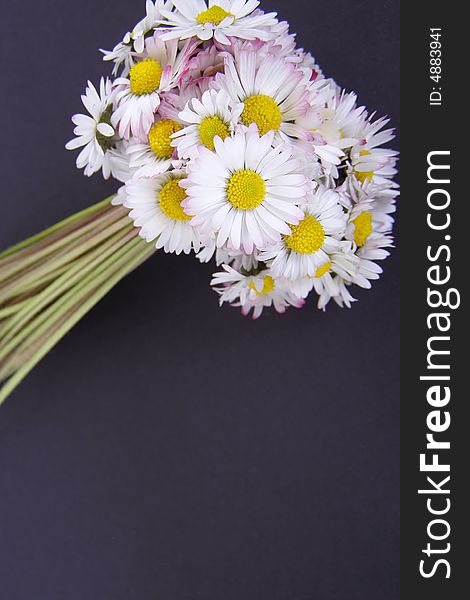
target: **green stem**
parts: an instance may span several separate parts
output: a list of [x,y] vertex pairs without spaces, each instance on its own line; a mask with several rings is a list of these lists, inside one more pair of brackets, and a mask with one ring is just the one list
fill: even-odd
[[24,306],[28,304],[30,299],[29,298],[22,301],[6,307],[0,310],[0,320],[2,320],[15,314],[19,312]]
[[93,248],[99,245],[106,239],[118,231],[131,225],[127,216],[123,216],[117,221],[107,225],[104,229],[100,229],[98,233],[95,231],[88,232],[77,241],[72,243],[69,248],[61,252],[52,258],[43,262],[39,266],[28,271],[24,275],[20,275],[12,281],[7,283],[0,294],[0,305],[15,296],[16,291],[19,287],[46,275],[56,269],[82,255]]
[[62,232],[70,225],[97,212],[101,209],[109,206],[115,195],[112,195],[104,200],[72,215],[35,235],[7,249],[0,254],[0,260],[14,254],[19,254],[21,250],[34,244],[42,240],[47,236],[51,235],[58,231]]
[[52,281],[53,281],[62,275],[68,269],[68,265],[66,264],[53,271],[52,271],[41,277],[36,280],[32,280],[18,287],[16,291],[18,295],[15,295],[14,300],[15,303],[23,296],[28,298],[34,295]]
[[134,237],[127,245],[119,249],[83,278],[79,279],[77,283],[39,314],[29,324],[18,331],[15,336],[9,339],[0,352],[0,360],[4,359],[14,350],[0,370],[0,380],[8,376],[11,366],[22,353],[53,326],[54,322],[70,309],[95,287],[100,284],[122,264],[123,257],[136,246],[145,243],[139,238]]
[[73,242],[76,242],[75,246],[80,246],[83,239],[91,239],[98,233],[106,230],[109,224],[127,215],[127,211],[123,208],[113,208],[114,209],[108,211],[71,232],[67,235],[62,236],[54,242],[29,254],[25,257],[21,259],[12,261],[10,264],[3,268],[0,274],[0,282],[5,281],[12,278],[16,273],[24,271],[29,267],[32,269],[29,272],[35,273],[34,263],[42,262],[47,265],[51,264],[50,256],[57,252],[58,256],[62,256],[61,249],[64,247],[74,247]]
[[155,250],[151,247],[147,246],[144,248],[139,248],[138,251],[132,254],[132,259],[123,266],[118,269],[109,279],[101,284],[77,309],[40,347],[11,377],[4,385],[0,392],[0,405],[4,402],[7,397],[27,375],[34,367],[66,334],[82,317],[94,307],[99,300],[103,297],[124,277],[144,260],[150,256]]
[[9,320],[7,324],[0,328],[0,332],[5,346],[4,351],[0,351],[0,359],[9,346],[8,343],[17,331],[23,329],[27,322],[31,320],[37,313],[51,303],[59,296],[65,292],[102,262],[130,240],[137,235],[136,229],[132,227],[128,233],[118,232],[97,248],[68,265],[64,273],[59,276],[47,287],[42,291],[34,296],[24,308]]
[[0,391],[0,404],[49,350],[121,279],[154,253],[155,247],[142,241],[128,216],[127,208],[111,205],[111,197],[72,216],[0,254],[0,379],[4,384]]

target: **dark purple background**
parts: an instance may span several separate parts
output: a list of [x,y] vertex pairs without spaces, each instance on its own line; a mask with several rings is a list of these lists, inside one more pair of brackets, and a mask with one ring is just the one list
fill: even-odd
[[[301,311],[291,309],[283,318],[271,313],[255,323],[228,307],[220,308],[208,284],[213,265],[201,266],[192,258],[159,254],[124,281],[68,335],[0,409],[0,598],[7,600],[390,600],[398,599],[399,463],[399,303],[398,250],[394,251],[372,292],[356,292],[361,301],[349,311],[331,307],[326,315],[314,310],[313,303]],[[114,183],[84,178],[63,146],[71,136],[70,115],[82,110],[79,96],[88,77],[96,82],[107,67],[100,62],[99,47],[109,48],[141,17],[145,1],[26,0],[1,4],[2,92],[0,98],[2,184],[0,230],[1,247],[11,244],[114,191]],[[301,45],[312,50],[325,71],[348,89],[357,90],[360,101],[399,122],[399,8],[396,0],[264,0],[263,7],[289,19]]]

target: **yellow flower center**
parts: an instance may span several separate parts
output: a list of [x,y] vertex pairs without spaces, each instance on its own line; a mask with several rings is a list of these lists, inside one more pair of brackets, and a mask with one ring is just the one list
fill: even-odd
[[133,94],[138,95],[142,95],[149,94],[156,91],[159,86],[163,70],[159,62],[150,58],[148,58],[132,66],[130,73],[130,88]]
[[212,151],[214,150],[214,137],[218,136],[223,140],[230,134],[229,127],[221,117],[215,115],[213,116],[204,118],[199,126],[200,139],[202,144]]
[[263,95],[255,95],[248,98],[244,101],[244,109],[241,116],[242,123],[247,126],[254,123],[258,126],[259,134],[264,135],[272,130],[277,131],[280,129],[282,118],[281,111],[274,99],[269,96]]
[[361,172],[355,171],[356,178],[363,184],[367,181],[371,181],[373,178],[374,174],[375,173],[371,171],[369,172]]
[[159,204],[161,209],[169,219],[176,221],[187,221],[192,218],[184,212],[181,202],[187,197],[186,191],[179,186],[179,181],[183,178],[176,178],[171,180],[163,186],[159,193]]
[[324,243],[326,235],[323,227],[319,221],[311,215],[307,214],[301,222],[297,225],[291,225],[292,234],[284,237],[285,243],[290,250],[300,254],[312,254],[320,250]]
[[265,295],[271,292],[275,289],[275,280],[270,276],[268,275],[263,278],[263,289],[260,291],[257,290],[253,281],[249,282],[249,288],[255,292],[257,296]]
[[351,222],[355,225],[354,238],[355,243],[360,247],[364,245],[367,240],[373,229],[372,224],[372,213],[368,212],[363,212]]
[[325,263],[325,264],[318,268],[315,274],[315,278],[320,278],[330,271],[332,265],[332,261],[330,260]]
[[221,7],[217,5],[213,5],[213,6],[206,10],[199,13],[196,18],[197,22],[201,24],[211,23],[214,25],[218,25],[227,17],[234,17],[233,14],[226,11]]
[[156,122],[151,128],[148,135],[148,140],[152,151],[157,158],[168,159],[172,156],[174,149],[171,145],[171,135],[183,128],[175,121],[168,119],[167,119]]
[[258,207],[263,201],[266,195],[266,184],[262,177],[254,171],[246,169],[238,171],[233,174],[228,181],[226,191],[227,197],[234,207],[243,210],[252,210]]

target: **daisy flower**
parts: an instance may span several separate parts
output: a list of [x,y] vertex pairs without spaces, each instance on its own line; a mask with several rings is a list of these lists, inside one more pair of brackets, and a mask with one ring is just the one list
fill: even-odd
[[351,244],[343,243],[340,251],[329,254],[328,261],[319,267],[313,277],[306,277],[289,281],[292,292],[299,297],[305,298],[313,289],[318,296],[318,308],[324,311],[332,298],[340,306],[346,306],[350,308],[355,299],[349,292],[349,287],[354,284],[366,289],[371,289],[371,280],[377,279],[382,271],[375,263],[368,264],[352,251]]
[[321,137],[328,144],[336,147],[342,150],[352,147],[360,141],[355,136],[359,126],[364,107],[356,108],[356,97],[355,93],[338,95],[329,88],[323,106],[319,106],[315,104],[302,121],[302,125]]
[[[218,259],[218,264],[222,264],[224,262],[230,265],[237,270],[240,270],[244,272],[248,272],[259,271],[261,268],[258,258],[259,254],[258,250],[254,249],[250,255],[240,251],[224,250],[219,250]],[[221,255],[225,253],[224,260],[220,262]]]
[[281,235],[291,233],[288,223],[295,224],[304,216],[298,205],[306,201],[309,185],[308,179],[297,171],[299,163],[293,159],[290,147],[284,144],[272,148],[274,132],[260,137],[255,125],[248,129],[238,129],[234,136],[223,140],[217,135],[214,139],[215,152],[202,147],[197,158],[188,164],[188,179],[181,183],[186,188],[188,197],[184,202],[185,211],[194,217],[191,223],[202,226],[203,230],[217,233],[216,244],[220,249],[226,242],[231,250],[241,250],[250,255],[254,248],[260,248],[278,241]]
[[360,259],[351,252],[334,252],[329,256],[329,260],[318,268],[316,274],[312,279],[313,287],[320,298],[326,292],[331,298],[340,295],[339,281],[342,280],[347,283],[354,283],[366,288],[370,287],[369,281],[360,275]]
[[76,114],[71,118],[75,126],[74,133],[77,137],[67,143],[65,148],[72,150],[83,148],[77,158],[76,164],[79,169],[84,168],[85,176],[90,176],[102,168],[104,177],[108,178],[113,171],[110,151],[114,147],[117,139],[114,128],[111,124],[111,117],[113,109],[113,94],[111,80],[101,78],[99,92],[89,80],[85,93],[81,97],[83,104],[90,115]]
[[271,35],[269,41],[265,42],[258,39],[250,40],[236,39],[232,40],[231,46],[221,46],[224,52],[229,53],[236,57],[240,51],[247,51],[254,52],[265,57],[270,54],[297,64],[302,62],[302,58],[297,54],[295,43],[295,34],[288,34],[288,23],[282,22],[271,28]]
[[[383,186],[377,186],[369,182],[362,185],[356,179],[348,185],[351,191],[350,206],[347,215],[347,223],[345,233],[345,239],[351,243],[356,263],[355,268],[347,273],[338,271],[335,280],[338,285],[342,282],[346,285],[354,284],[367,289],[371,287],[371,281],[379,279],[382,269],[375,261],[385,259],[389,254],[387,248],[392,246],[393,242],[390,232],[390,228],[393,221],[388,215],[392,209],[389,201],[382,204],[380,196]],[[344,288],[341,284],[339,288],[341,303],[330,290],[321,291],[321,301],[325,307],[331,297],[341,305],[349,306]],[[379,195],[377,200],[375,194]]]
[[152,176],[166,171],[171,167],[178,169],[185,167],[185,161],[179,159],[177,151],[173,146],[173,135],[184,127],[178,117],[185,104],[191,99],[202,97],[198,85],[190,85],[178,94],[174,93],[162,93],[161,103],[155,116],[155,121],[150,129],[145,143],[133,139],[129,142],[127,151],[130,166],[138,177],[143,176]]
[[128,149],[129,143],[120,139],[107,153],[105,157],[106,159],[103,164],[103,175],[106,180],[111,175],[119,181],[124,183],[132,177],[136,169],[130,165],[128,154]]
[[396,210],[396,199],[399,194],[398,184],[388,181],[384,184],[376,184],[367,178],[363,183],[355,177],[347,177],[345,181],[337,190],[341,197],[343,206],[349,211],[356,207],[363,211],[373,211],[376,225],[376,230],[387,233],[393,229],[394,219],[392,215]]
[[190,223],[191,217],[186,213],[182,204],[186,196],[184,189],[179,184],[185,176],[185,171],[174,170],[167,173],[149,178],[134,178],[128,181],[121,196],[122,203],[131,210],[129,214],[136,227],[140,228],[139,234],[145,241],[150,242],[156,240],[155,244],[156,248],[163,248],[165,252],[189,254],[193,248],[197,253],[200,248],[200,237],[198,231]]
[[304,73],[296,68],[294,64],[270,54],[258,56],[256,52],[243,50],[237,53],[236,57],[226,54],[225,74],[216,74],[214,88],[225,90],[234,104],[243,103],[244,107],[239,120],[246,126],[256,124],[261,135],[274,131],[276,135],[276,140],[311,139],[311,134],[294,122],[307,113],[310,107],[309,96]]
[[174,133],[179,131],[183,128],[178,121],[168,118],[162,118],[159,114],[154,123],[149,130],[146,143],[135,141],[129,143],[127,152],[129,159],[129,164],[131,168],[135,170],[136,177],[152,176],[166,171],[172,166],[181,166],[176,159],[176,152],[172,145],[172,137]]
[[195,56],[190,59],[188,67],[188,76],[192,82],[204,79],[208,79],[212,80],[216,73],[224,71],[224,59],[223,54],[215,45],[211,45],[197,53]]
[[110,202],[126,207],[142,239],[170,253],[193,253],[201,263],[214,259],[218,271],[211,281],[222,303],[229,302],[257,318],[268,305],[283,313],[289,305],[300,307],[312,291],[318,299],[318,307],[324,310],[331,300],[342,306],[352,306],[352,285],[368,289],[382,272],[380,261],[387,257],[392,243],[395,203],[399,187],[394,181],[398,153],[385,147],[394,136],[386,118],[378,119],[357,103],[356,94],[343,91],[332,78],[325,78],[313,56],[298,46],[287,22],[278,21],[276,13],[263,13],[257,0],[146,0],[146,14],[111,51],[103,51],[105,61],[113,61],[114,83],[104,78],[96,88],[89,82],[82,99],[89,114],[73,116],[75,138],[66,144],[69,149],[81,148],[76,164],[89,175],[101,170],[106,179],[112,175],[123,184]]
[[201,101],[194,97],[179,115],[179,119],[185,126],[174,133],[172,145],[176,147],[179,157],[185,159],[194,159],[198,154],[200,145],[204,146],[210,150],[214,150],[214,139],[217,135],[223,140],[233,133],[244,106],[240,104],[232,108],[230,99],[224,91],[208,90],[203,95]]
[[[111,50],[99,49],[104,54],[103,59],[106,63],[111,61],[115,63],[112,70],[112,75],[115,76],[118,74],[120,68],[122,67],[122,75],[127,75],[132,67],[135,63],[135,59],[138,55],[133,49],[130,39],[130,34],[127,33],[123,41],[119,43]],[[123,42],[128,39],[127,43]]]
[[340,119],[336,123],[336,108],[335,103],[336,85],[330,80],[318,78],[314,81],[308,83],[309,97],[309,109],[295,119],[295,126],[300,133],[298,137],[302,140],[299,145],[307,156],[314,156],[320,161],[325,175],[334,178],[338,178],[338,168],[345,156],[344,148],[350,147],[357,142],[356,138],[348,136],[345,128],[348,121],[346,116],[347,108],[343,107]]
[[228,264],[237,270],[252,271],[258,269],[258,252],[255,248],[251,254],[247,254],[241,251],[236,251],[230,250],[225,246],[221,248],[217,248],[216,243],[216,234],[201,234],[202,240],[202,246],[201,251],[197,254],[197,258],[202,262],[208,262],[214,257],[217,265]]
[[126,33],[121,42],[116,45],[112,51],[100,50],[104,54],[103,61],[114,61],[113,74],[116,75],[121,65],[125,68],[123,72],[127,74],[135,63],[135,57],[143,53],[145,45],[145,38],[153,29],[159,25],[162,17],[161,10],[170,6],[171,3],[164,0],[146,0],[146,16],[140,21],[136,25],[132,30]]
[[269,50],[272,53],[279,57],[282,57],[291,62],[300,63],[302,59],[297,50],[295,41],[296,35],[289,32],[289,26],[288,22],[285,21],[279,22],[271,28],[272,38],[265,45]]
[[359,268],[360,260],[355,256],[351,249],[351,244],[347,243],[343,243],[340,249],[328,255],[328,260],[319,266],[313,276],[309,276],[288,280],[292,292],[299,297],[305,298],[313,288],[319,294],[323,293],[324,287],[328,289],[332,296],[338,293],[338,288],[335,282],[335,276],[339,275],[350,283]]
[[307,69],[310,74],[309,78],[312,83],[318,81],[322,80],[325,78],[322,70],[311,53],[301,48],[297,49],[295,54],[300,58],[299,66],[302,68]]
[[390,121],[386,118],[381,118],[372,122],[373,114],[368,118],[364,117],[361,122],[355,135],[359,141],[350,151],[352,173],[360,182],[371,181],[378,184],[389,183],[391,178],[397,173],[395,166],[398,153],[395,151],[379,147],[395,138],[393,129],[380,130]]
[[211,0],[207,3],[203,0],[172,0],[173,10],[163,9],[161,13],[165,16],[164,26],[170,28],[169,32],[165,33],[164,39],[185,39],[195,36],[204,41],[214,38],[218,42],[225,45],[231,45],[230,37],[235,38],[268,40],[271,35],[270,28],[277,22],[275,13],[264,14],[261,10],[256,10],[260,3],[256,0]]
[[[377,260],[382,260],[389,256],[389,252],[385,248],[393,246],[393,241],[389,233],[380,231],[380,224],[375,220],[375,216],[373,211],[364,210],[360,207],[356,207],[351,211],[346,231],[346,239],[352,239],[355,243],[357,247],[356,253],[363,261],[367,261],[366,265],[371,273],[378,274],[382,272],[382,268],[370,265],[370,261]],[[368,277],[368,279],[375,279],[379,277]]]
[[341,307],[345,306],[350,308],[352,303],[357,300],[350,294],[349,288],[354,284],[365,289],[371,289],[371,281],[379,278],[382,271],[381,267],[375,263],[360,256],[360,252],[355,254],[347,253],[336,253],[331,256],[331,264],[328,272],[317,278],[313,279],[313,286],[319,297],[318,302],[318,309],[325,310],[330,300],[333,300]]
[[340,236],[344,234],[346,217],[340,204],[338,194],[332,190],[319,187],[304,208],[303,217],[297,225],[291,226],[291,230],[288,234],[284,234],[279,242],[261,252],[259,257],[261,261],[269,263],[273,274],[277,277],[285,277],[289,279],[297,279],[308,275],[314,277],[317,273],[319,268],[329,262],[329,255],[341,248]]
[[351,308],[352,303],[358,300],[352,296],[349,290],[350,285],[339,276],[334,276],[333,281],[335,286],[334,293],[330,287],[324,286],[322,290],[319,293],[319,297],[317,306],[321,310],[325,311],[327,306],[332,299],[338,306],[343,307]]
[[264,308],[273,306],[277,312],[284,313],[288,306],[293,306],[299,308],[303,306],[304,300],[291,293],[285,281],[274,278],[268,268],[252,274],[248,274],[239,271],[228,265],[222,265],[223,271],[214,273],[211,284],[220,297],[220,306],[227,301],[234,306],[241,306],[243,315],[248,315],[253,309],[253,318],[257,319],[262,313]]
[[354,243],[357,249],[358,255],[373,259],[383,259],[388,256],[388,252],[381,249],[391,246],[391,239],[389,235],[391,222],[387,215],[389,210],[393,210],[389,204],[382,204],[372,195],[378,186],[367,185],[367,182],[363,188],[363,197],[356,201],[353,200],[347,216],[348,219],[344,237]]
[[194,50],[195,42],[187,41],[180,50],[177,39],[165,42],[156,34],[152,37],[145,40],[145,56],[131,68],[128,78],[124,77],[116,79],[114,85],[117,89],[116,99],[118,106],[111,120],[122,138],[127,139],[132,135],[144,143],[154,120],[154,114],[160,105],[162,92],[168,91],[175,87],[186,71],[189,58]]
[[179,121],[179,113],[183,111],[188,102],[189,102],[195,98],[199,100],[202,99],[203,92],[197,81],[188,81],[186,85],[180,82],[178,89],[162,93],[161,102],[157,112],[164,118],[169,118],[173,120]]

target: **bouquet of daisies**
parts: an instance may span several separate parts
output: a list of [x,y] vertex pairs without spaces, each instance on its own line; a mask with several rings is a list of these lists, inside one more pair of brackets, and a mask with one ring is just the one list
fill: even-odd
[[203,263],[214,259],[218,267],[211,283],[220,299],[257,318],[267,306],[283,313],[288,306],[301,307],[312,292],[323,310],[332,299],[339,305],[351,307],[353,285],[368,288],[383,270],[376,262],[388,257],[398,185],[393,182],[397,153],[382,146],[394,137],[386,118],[377,118],[357,103],[355,94],[343,91],[332,79],[325,77],[311,54],[298,47],[287,23],[279,21],[275,13],[263,13],[257,0],[147,0],[146,15],[111,51],[103,51],[105,61],[112,64],[112,77],[103,77],[96,88],[90,81],[82,98],[87,113],[73,116],[75,138],[66,145],[69,150],[81,149],[76,162],[88,177],[98,172],[122,182],[115,196],[0,254],[0,379],[8,380],[0,394],[0,402],[49,349],[121,278],[159,249],[174,253],[192,253]]

